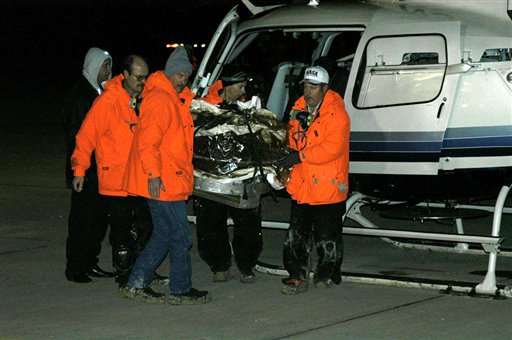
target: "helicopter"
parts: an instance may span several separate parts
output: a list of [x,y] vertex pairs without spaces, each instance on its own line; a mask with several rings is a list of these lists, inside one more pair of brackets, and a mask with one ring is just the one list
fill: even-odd
[[[512,212],[505,204],[512,182],[512,2],[508,0],[468,1],[459,0],[449,1],[388,0],[374,1],[289,1],[285,4],[256,6],[248,0],[244,0],[226,15],[213,36],[200,65],[191,88],[199,96],[205,96],[208,89],[219,77],[225,65],[238,64],[253,72],[256,92],[263,100],[264,106],[285,122],[292,104],[300,95],[300,81],[307,66],[320,65],[327,69],[331,77],[329,86],[343,97],[351,120],[350,147],[350,188],[352,195],[348,200],[346,217],[355,220],[375,237],[405,237],[456,242],[455,251],[469,250],[468,243],[479,243],[490,255],[487,276],[475,290],[485,294],[495,294],[497,289],[494,274],[497,253],[503,240],[500,236],[501,214]],[[430,233],[415,235],[379,228],[362,215],[361,207],[366,205],[379,206],[384,202],[410,207],[436,206],[452,212],[437,218],[451,218],[457,222],[457,235]],[[473,238],[463,232],[463,207],[487,210],[495,214],[491,234]],[[343,232],[368,235],[367,231],[345,228]],[[494,205],[483,207],[474,205],[484,200],[492,200]]]

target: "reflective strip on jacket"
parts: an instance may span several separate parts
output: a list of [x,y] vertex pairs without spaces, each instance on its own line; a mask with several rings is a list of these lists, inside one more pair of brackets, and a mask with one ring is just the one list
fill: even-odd
[[111,196],[127,196],[127,192],[123,188],[123,179],[134,134],[133,131],[137,123],[136,113],[130,107],[130,96],[122,86],[123,75],[118,75],[106,83],[105,90],[94,102],[86,116],[76,136],[76,146],[71,158],[71,164],[75,176],[83,176],[90,165],[91,152],[95,151],[98,172],[99,188],[99,194]]
[[[293,149],[298,150],[302,162],[293,166],[289,182],[286,187],[292,199],[301,204],[305,203],[314,205],[338,203],[347,199],[348,191],[349,149],[350,121],[343,99],[332,90],[328,90],[321,105],[305,134],[294,114],[290,119],[288,132],[289,146]],[[307,106],[303,96],[296,101],[292,110],[307,111]]]
[[146,82],[141,105],[139,122],[132,149],[124,183],[124,187],[130,194],[149,197],[148,186],[148,179],[160,177],[162,181],[166,191],[161,190],[158,200],[167,201],[185,200],[192,194],[193,188],[193,164],[192,166],[194,126],[190,110],[190,105],[194,95],[187,87],[179,95],[162,70],[152,74]]

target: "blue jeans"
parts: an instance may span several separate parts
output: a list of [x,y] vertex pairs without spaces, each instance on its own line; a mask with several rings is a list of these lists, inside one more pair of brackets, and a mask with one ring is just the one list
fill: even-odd
[[191,260],[189,252],[192,242],[192,235],[187,216],[185,201],[161,201],[152,199],[148,199],[148,203],[151,213],[154,228],[150,238],[144,249],[137,259],[130,276],[127,286],[130,287],[143,288],[149,286],[153,279],[154,273],[165,257],[168,251],[170,256],[170,292],[173,294],[179,294],[189,292],[191,288]]

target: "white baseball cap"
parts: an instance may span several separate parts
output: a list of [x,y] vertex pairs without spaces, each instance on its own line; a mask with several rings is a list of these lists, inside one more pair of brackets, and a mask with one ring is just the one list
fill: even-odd
[[322,84],[328,84],[329,82],[329,76],[327,71],[322,67],[318,66],[313,66],[315,67],[310,67],[306,68],[304,75],[304,78],[302,82],[307,82],[315,85]]

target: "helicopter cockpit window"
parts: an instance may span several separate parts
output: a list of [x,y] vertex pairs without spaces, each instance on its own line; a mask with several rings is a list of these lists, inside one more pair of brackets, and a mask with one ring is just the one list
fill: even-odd
[[410,35],[412,36],[380,37],[369,40],[360,63],[355,87],[353,93],[353,103],[359,108],[365,108],[428,102],[434,100],[439,94],[441,90],[447,62],[446,53],[446,40],[440,35]]
[[234,50],[238,52],[227,62],[240,66],[248,72],[253,80],[246,89],[248,98],[253,95],[260,97],[263,106],[274,112],[278,117],[282,117],[284,113],[290,111],[286,108],[290,102],[298,98],[299,94],[295,94],[297,86],[302,78],[303,69],[312,63],[312,54],[318,47],[321,36],[317,32],[273,30],[271,31],[250,32],[251,39],[247,39],[243,36],[239,37]]

